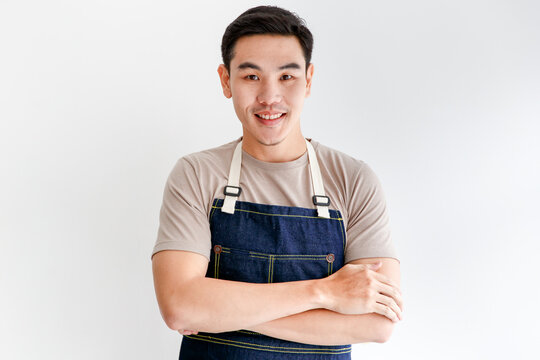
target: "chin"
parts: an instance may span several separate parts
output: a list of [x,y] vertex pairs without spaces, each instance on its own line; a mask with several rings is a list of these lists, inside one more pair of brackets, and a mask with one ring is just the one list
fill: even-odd
[[264,139],[258,138],[256,139],[259,144],[267,146],[274,146],[280,144],[282,141],[283,143],[284,138],[278,139]]
[[[283,129],[280,129],[280,131],[268,131],[261,133],[258,134],[255,138],[257,142],[263,145],[272,146],[277,145],[281,143],[286,140],[289,134],[283,131]],[[278,129],[273,129],[276,130]]]

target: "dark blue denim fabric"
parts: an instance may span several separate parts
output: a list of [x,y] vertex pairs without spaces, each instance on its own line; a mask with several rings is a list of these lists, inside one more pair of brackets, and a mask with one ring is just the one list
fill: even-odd
[[[319,218],[315,209],[268,205],[237,201],[234,215],[221,212],[223,199],[215,199],[210,217],[210,223],[213,247],[210,262],[206,276],[223,279],[255,283],[283,282],[323,278],[338,270],[344,265],[345,231],[340,212],[336,210],[330,210],[331,219]],[[351,359],[351,346],[320,346],[287,341],[244,330],[216,334],[202,333],[183,337],[180,355],[180,360],[203,359]]]

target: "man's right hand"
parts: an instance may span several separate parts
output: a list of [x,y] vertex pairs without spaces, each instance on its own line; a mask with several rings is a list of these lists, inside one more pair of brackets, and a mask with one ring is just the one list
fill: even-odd
[[372,264],[347,264],[338,271],[330,276],[321,280],[322,291],[324,299],[325,308],[344,314],[358,314],[377,313],[386,317],[395,322],[401,320],[402,304],[403,304],[400,289],[391,279],[377,271],[381,268],[382,264],[380,261]]

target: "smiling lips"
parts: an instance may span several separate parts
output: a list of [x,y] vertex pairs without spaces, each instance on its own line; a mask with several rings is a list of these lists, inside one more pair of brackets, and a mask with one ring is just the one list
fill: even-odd
[[267,114],[254,114],[260,118],[268,120],[271,120],[276,119],[282,116],[285,113],[279,113],[271,115]]
[[272,126],[277,124],[278,123],[285,117],[286,113],[278,113],[272,114],[266,113],[260,113],[255,115],[259,122],[266,126]]

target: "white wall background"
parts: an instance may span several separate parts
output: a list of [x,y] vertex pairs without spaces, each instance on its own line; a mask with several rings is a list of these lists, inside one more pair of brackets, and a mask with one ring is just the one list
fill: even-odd
[[[222,96],[216,71],[220,58],[219,47],[224,28],[239,14],[259,1],[207,1],[184,3],[177,1],[20,1],[1,0],[0,11],[0,359],[177,359],[180,336],[166,327],[160,317],[153,291],[150,254],[156,236],[163,185],[178,156],[226,143],[239,136],[241,128],[229,100]],[[540,180],[540,4],[534,0],[400,1],[336,1],[282,1],[274,3],[300,13],[316,37],[313,59],[316,69],[312,96],[306,103],[302,120],[304,134],[368,162],[380,177],[388,199],[395,242],[401,257],[405,315],[387,344],[355,344],[353,359],[537,359],[539,286],[538,276]]]

